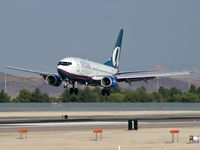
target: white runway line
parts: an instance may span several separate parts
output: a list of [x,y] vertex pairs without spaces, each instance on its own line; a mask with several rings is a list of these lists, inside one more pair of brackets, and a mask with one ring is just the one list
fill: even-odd
[[49,127],[64,126],[85,126],[100,125],[125,125],[128,123],[126,122],[69,122],[71,123],[67,122],[68,123],[64,122],[66,123],[30,123],[14,124],[6,124],[0,125],[0,128],[9,128],[15,126],[22,126],[37,127],[37,126],[39,127],[43,126],[46,127],[44,126]]
[[139,124],[143,125],[141,124],[147,125],[145,124],[149,125],[152,124],[150,125],[155,125],[153,124],[158,125],[163,125],[167,124],[165,125],[172,124],[200,124],[200,122],[198,121],[191,121],[189,122],[138,122],[138,124]]

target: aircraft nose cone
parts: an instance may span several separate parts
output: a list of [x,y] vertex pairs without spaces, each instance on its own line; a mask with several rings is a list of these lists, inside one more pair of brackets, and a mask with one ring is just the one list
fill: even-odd
[[65,78],[65,76],[61,68],[58,66],[57,69],[58,74],[61,78],[63,81]]
[[57,66],[57,72],[60,68],[60,66]]
[[58,73],[61,72],[62,68],[60,65],[58,66],[57,67],[57,71]]

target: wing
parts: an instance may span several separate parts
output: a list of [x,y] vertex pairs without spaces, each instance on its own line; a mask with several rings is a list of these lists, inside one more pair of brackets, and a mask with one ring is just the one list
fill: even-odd
[[161,73],[152,73],[136,74],[128,74],[128,73],[124,75],[120,75],[120,74],[115,76],[116,80],[119,82],[120,82],[124,81],[129,83],[130,84],[131,82],[138,81],[143,81],[147,82],[147,80],[149,80],[153,79],[157,77],[163,77],[172,76],[183,75],[187,75],[191,73],[190,71],[183,71],[181,72],[177,72]]
[[139,70],[137,71],[127,71],[119,72],[115,75],[129,74],[134,73],[146,73],[158,71],[159,70]]
[[51,75],[51,73],[38,71],[34,70],[27,69],[15,67],[10,66],[6,66],[5,68],[12,69],[12,70],[16,70],[26,72],[38,74],[44,78],[44,79],[49,75]]

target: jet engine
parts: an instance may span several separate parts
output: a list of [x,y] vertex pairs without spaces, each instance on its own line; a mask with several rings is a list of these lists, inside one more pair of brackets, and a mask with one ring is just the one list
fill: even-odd
[[58,87],[59,86],[60,86],[62,82],[61,78],[57,75],[52,74],[52,75],[47,76],[46,79],[47,84]]
[[103,77],[105,78],[101,79],[101,84],[102,86],[107,88],[110,87],[116,87],[117,86],[117,82],[115,78],[111,76],[107,76],[109,77]]

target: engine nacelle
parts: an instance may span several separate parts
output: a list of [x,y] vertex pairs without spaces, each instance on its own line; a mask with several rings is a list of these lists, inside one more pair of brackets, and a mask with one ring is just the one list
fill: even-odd
[[52,74],[52,75],[47,76],[46,79],[47,84],[54,86],[58,86],[57,87],[61,85],[62,81],[60,77],[57,75]]
[[117,82],[115,78],[111,76],[107,76],[109,77],[104,77],[101,81],[101,85],[104,87],[116,87],[117,86]]

